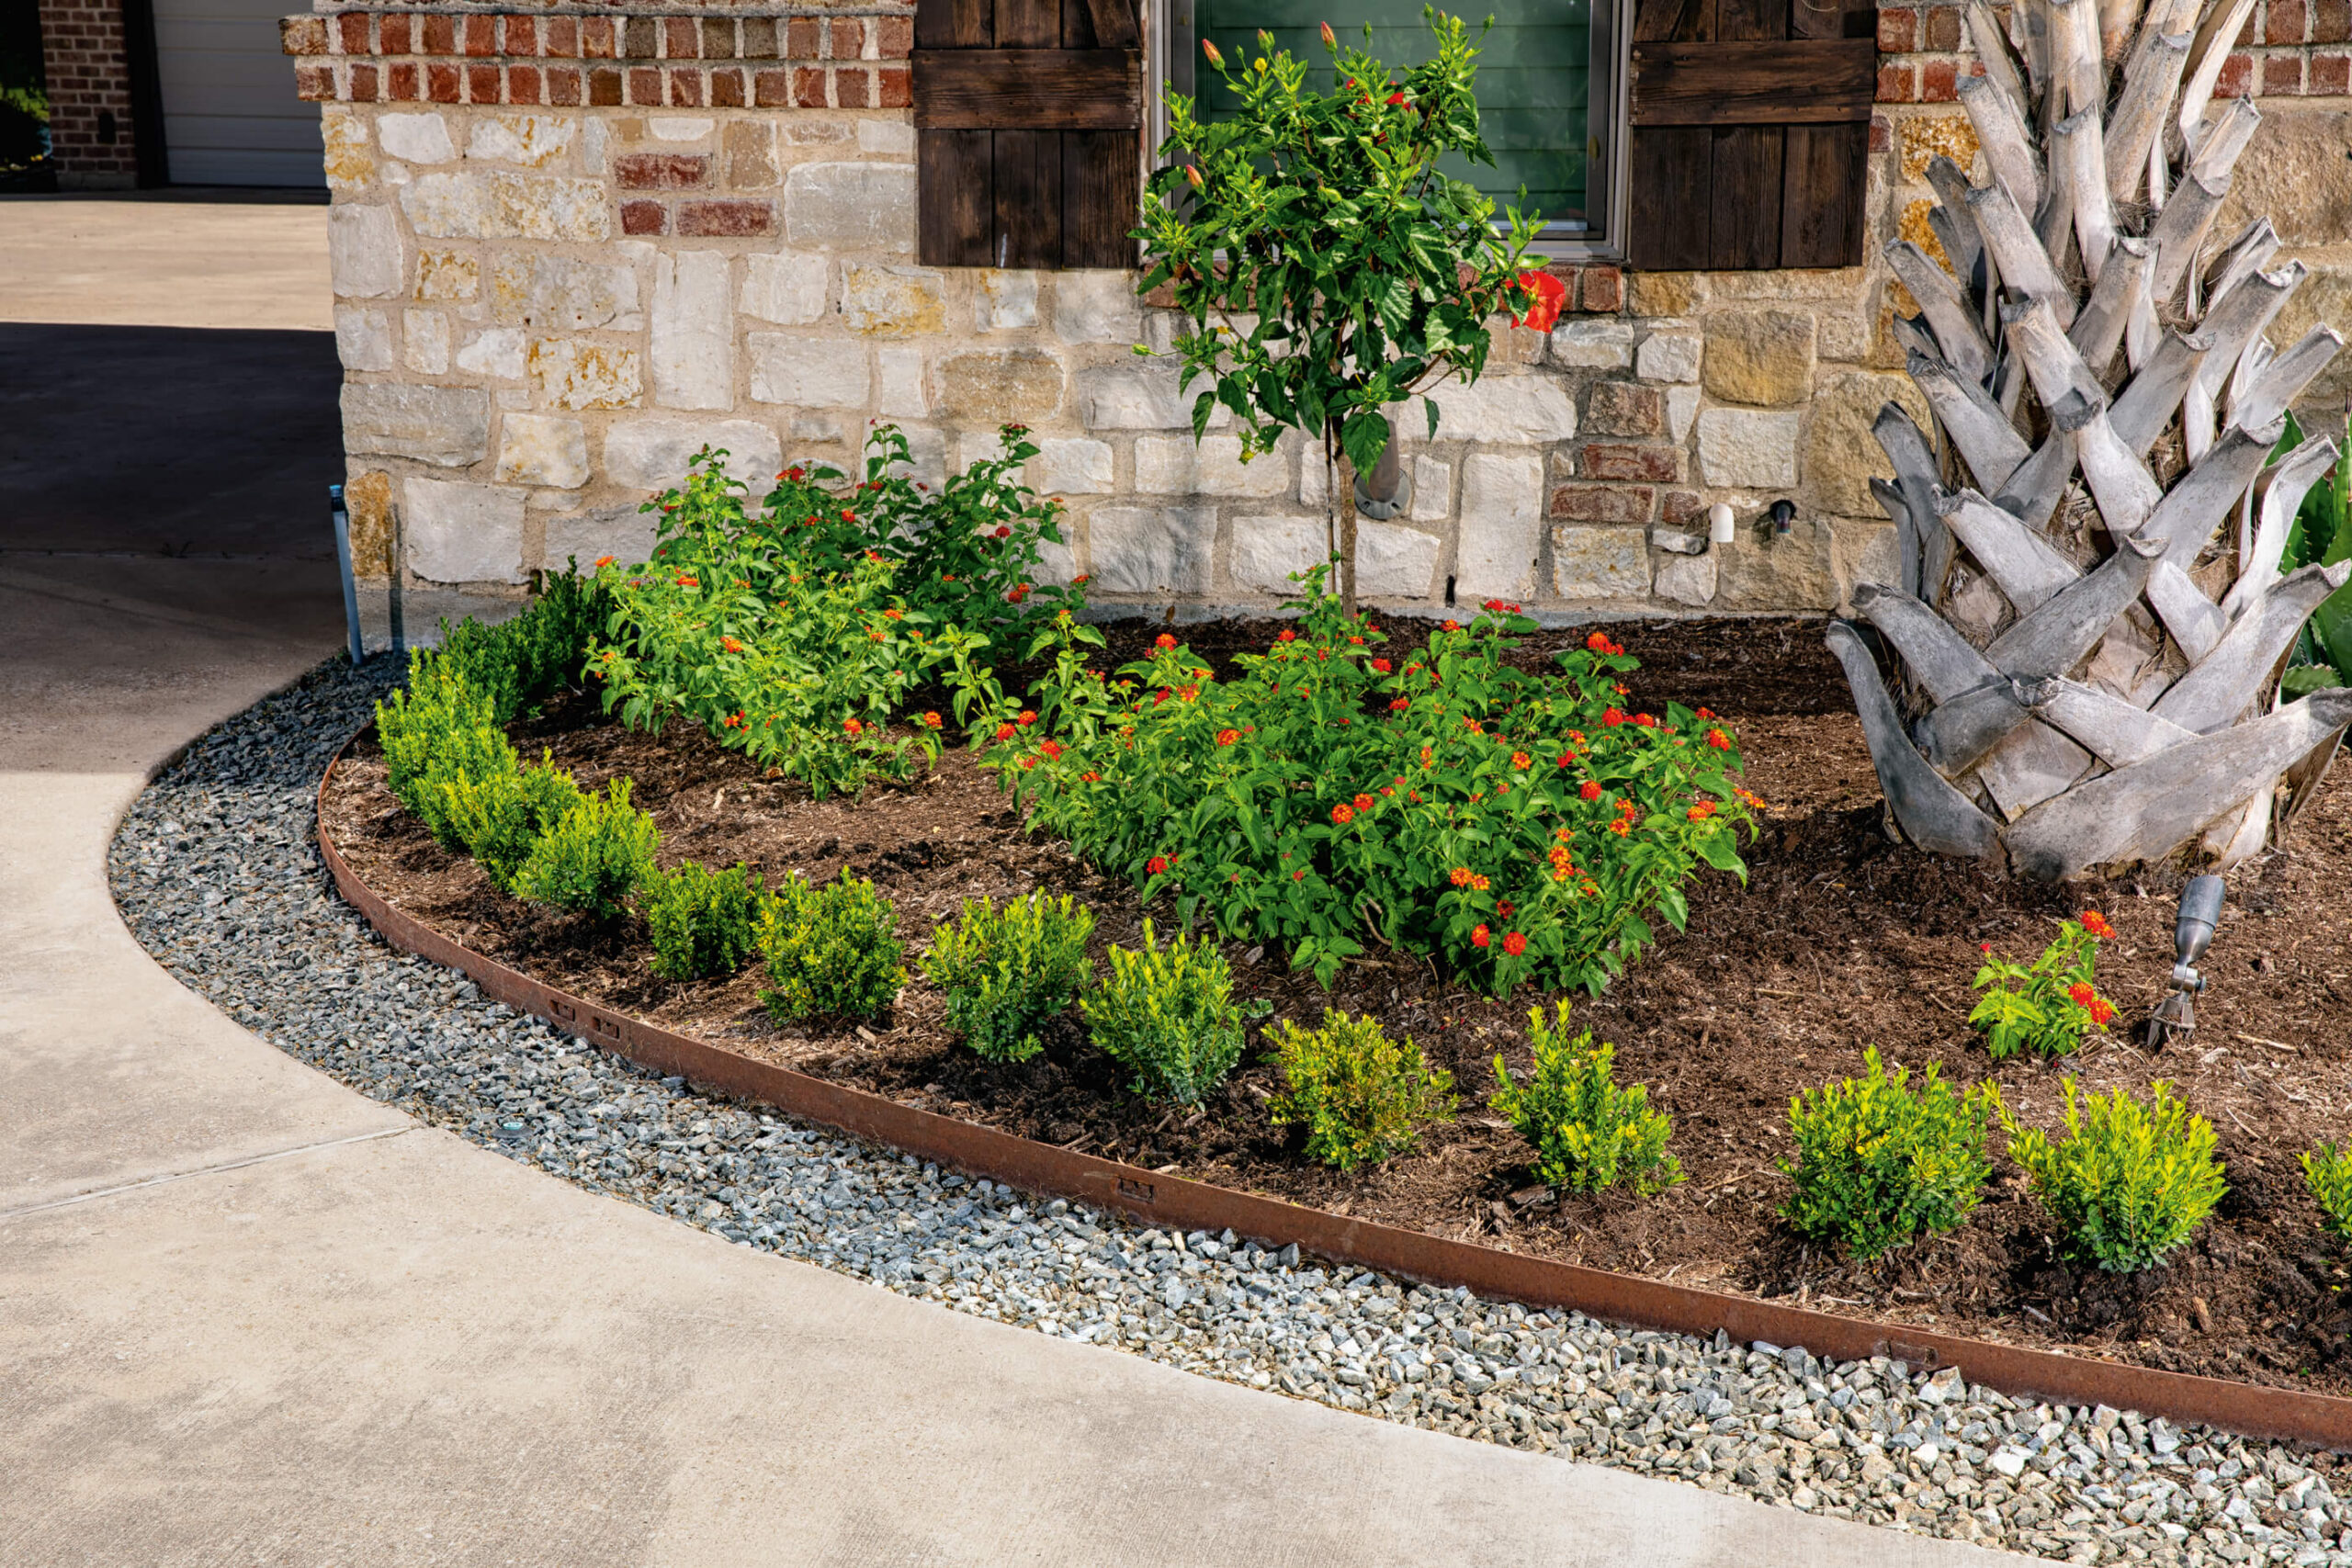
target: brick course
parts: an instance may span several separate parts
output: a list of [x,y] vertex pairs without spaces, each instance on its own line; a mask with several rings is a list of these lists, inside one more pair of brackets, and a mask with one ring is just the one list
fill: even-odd
[[51,115],[50,128],[54,162],[64,183],[100,186],[129,186],[136,180],[138,169],[129,67],[119,0],[39,0],[44,63]]

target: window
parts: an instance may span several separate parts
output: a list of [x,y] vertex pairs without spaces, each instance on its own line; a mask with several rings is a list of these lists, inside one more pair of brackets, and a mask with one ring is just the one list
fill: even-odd
[[[1495,25],[1481,39],[1476,83],[1483,129],[1497,165],[1448,167],[1446,172],[1477,186],[1502,207],[1521,206],[1542,214],[1542,250],[1563,254],[1615,254],[1623,249],[1616,204],[1623,26],[1617,0],[1488,0]],[[1327,58],[1317,31],[1326,19],[1343,34],[1343,45],[1360,45],[1401,69],[1427,57],[1429,39],[1420,0],[1168,0],[1170,59],[1155,62],[1154,82],[1172,81],[1179,93],[1204,93],[1203,113],[1216,116],[1227,96],[1216,73],[1195,70],[1204,37],[1234,60],[1256,55],[1260,29],[1272,32],[1278,46],[1318,67]]]

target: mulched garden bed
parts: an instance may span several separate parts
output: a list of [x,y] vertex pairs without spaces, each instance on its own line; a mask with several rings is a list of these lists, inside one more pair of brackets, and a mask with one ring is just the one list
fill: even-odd
[[[2074,1348],[2174,1371],[2352,1393],[2344,1252],[2319,1226],[2296,1157],[2318,1140],[2341,1137],[2352,1089],[2352,784],[2340,769],[2296,822],[2284,850],[2236,870],[2193,1042],[2152,1054],[2126,1033],[2095,1037],[2070,1063],[1990,1062],[1965,1021],[1980,942],[2029,959],[2076,909],[2098,907],[2120,933],[2103,952],[2099,986],[2135,1027],[2163,993],[2178,882],[2166,877],[2052,889],[1893,845],[1881,830],[1877,784],[1839,672],[1815,622],[1634,623],[1610,629],[1642,663],[1629,705],[1707,705],[1734,723],[1764,813],[1747,885],[1711,872],[1690,886],[1690,919],[1598,998],[1574,998],[1577,1022],[1616,1044],[1620,1080],[1647,1082],[1690,1179],[1662,1195],[1555,1199],[1532,1183],[1524,1143],[1485,1108],[1496,1055],[1524,1070],[1531,991],[1488,1000],[1402,957],[1351,965],[1329,994],[1270,953],[1228,945],[1240,991],[1310,1024],[1327,1005],[1374,1013],[1454,1074],[1464,1108],[1414,1152],[1348,1179],[1308,1162],[1263,1109],[1277,1081],[1256,1039],[1223,1093],[1190,1118],[1136,1098],[1071,1012],[1029,1064],[989,1065],[944,1033],[941,996],[916,974],[889,1019],[842,1031],[775,1026],[759,1006],[757,966],[730,980],[674,985],[650,976],[642,928],[606,932],[499,894],[469,860],[443,852],[388,794],[371,737],[356,745],[326,795],[325,825],[357,874],[397,906],[492,958],[605,1005],[815,1075],[1091,1154],[1505,1249],[2030,1346]],[[1976,1215],[1958,1233],[1860,1266],[1801,1244],[1777,1223],[1790,1095],[1857,1070],[1871,1043],[1894,1065],[1995,1080],[2023,1121],[2056,1124],[2067,1071],[2095,1090],[2171,1078],[2218,1130],[2232,1189],[2214,1217],[2165,1268],[2123,1280],[2068,1263],[2006,1159]],[[1137,942],[1144,910],[1129,883],[1095,874],[1059,843],[1027,835],[991,776],[953,751],[927,779],[816,802],[798,783],[769,779],[684,723],[647,735],[606,723],[592,698],[571,696],[512,728],[526,757],[548,749],[590,789],[623,773],[662,829],[662,856],[828,879],[845,863],[893,898],[910,960],[966,897],[1070,892],[1096,910],[1095,949]],[[1280,623],[1252,620],[1175,628],[1209,662],[1265,649]],[[1113,626],[1106,667],[1140,656],[1161,626]],[[1585,627],[1526,638],[1516,658],[1531,664],[1583,639]],[[1411,647],[1429,627],[1392,621],[1392,643]]]

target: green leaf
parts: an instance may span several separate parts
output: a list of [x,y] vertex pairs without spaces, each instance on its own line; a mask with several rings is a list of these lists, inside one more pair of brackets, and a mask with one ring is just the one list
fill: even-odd
[[1391,438],[1387,422],[1375,411],[1358,411],[1348,417],[1341,429],[1341,444],[1351,461],[1360,471],[1370,470],[1378,461]]

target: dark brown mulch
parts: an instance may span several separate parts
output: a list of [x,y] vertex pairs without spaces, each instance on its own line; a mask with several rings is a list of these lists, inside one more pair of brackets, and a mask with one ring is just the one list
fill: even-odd
[[[2296,1162],[2299,1152],[2342,1131],[2352,1091],[2352,786],[2340,770],[2296,825],[2285,850],[2236,871],[2194,1043],[2153,1055],[2123,1034],[2098,1038],[2069,1064],[1990,1063],[1965,1023],[1980,942],[2029,957],[2066,914],[2095,905],[2116,924],[2100,984],[2134,1022],[2156,1002],[2170,961],[2176,880],[2049,888],[1894,846],[1880,831],[1877,787],[1842,681],[1815,624],[1743,620],[1614,627],[1641,661],[1634,702],[1706,704],[1736,723],[1754,789],[1773,805],[1751,852],[1748,885],[1713,873],[1691,889],[1691,919],[1600,998],[1574,999],[1577,1021],[1617,1045],[1620,1078],[1649,1083],[1690,1179],[1662,1196],[1553,1199],[1533,1188],[1521,1142],[1485,1108],[1496,1055],[1524,1067],[1530,992],[1493,1001],[1401,957],[1353,965],[1328,996],[1270,955],[1229,946],[1242,990],[1306,1022],[1329,1005],[1374,1013],[1457,1077],[1464,1111],[1413,1152],[1351,1179],[1312,1166],[1264,1116],[1274,1078],[1257,1044],[1215,1103],[1190,1119],[1136,1099],[1069,1016],[1055,1023],[1045,1055],[1014,1067],[984,1064],[943,1032],[941,997],[918,976],[890,1018],[865,1030],[775,1028],[758,1006],[756,976],[680,986],[650,977],[641,930],[607,932],[515,903],[433,842],[383,790],[380,765],[364,740],[328,794],[326,824],[358,873],[399,906],[495,958],[605,1003],[793,1067],[1087,1152],[1508,1249],[2024,1344],[2071,1347],[2174,1370],[2352,1393],[2343,1252],[2320,1228]],[[2232,1189],[2214,1219],[2165,1268],[2123,1280],[2066,1263],[2007,1163],[1963,1230],[1864,1267],[1800,1244],[1777,1223],[1790,1095],[1859,1068],[1871,1043],[1892,1063],[1994,1080],[2024,1122],[2055,1123],[2064,1071],[2096,1090],[2171,1078],[2219,1130]],[[576,697],[514,728],[527,755],[548,747],[590,787],[625,773],[664,831],[662,856],[827,878],[845,863],[894,898],[910,956],[967,897],[1073,892],[1097,911],[1096,946],[1136,943],[1143,912],[1129,884],[1095,875],[1061,845],[1026,835],[989,777],[953,752],[922,782],[818,803],[678,724],[657,736],[625,733]],[[1204,655],[1262,649],[1275,627],[1261,621],[1177,628]],[[1136,657],[1160,626],[1117,627],[1110,661]],[[1528,660],[1582,639],[1582,631],[1528,638]],[[1396,641],[1419,640],[1427,627],[1397,624]]]

